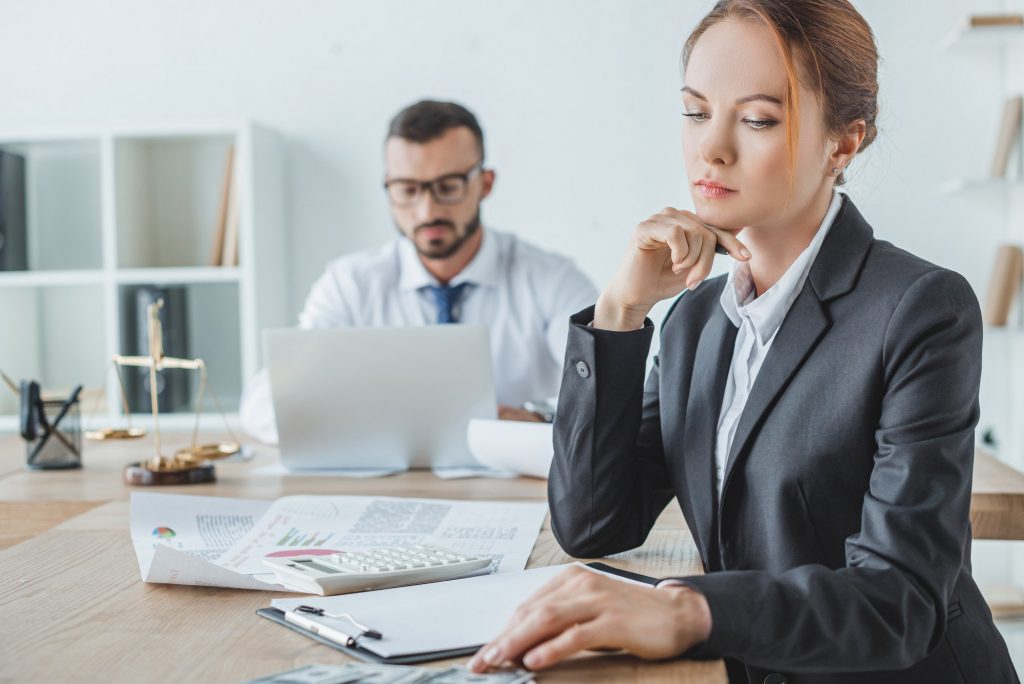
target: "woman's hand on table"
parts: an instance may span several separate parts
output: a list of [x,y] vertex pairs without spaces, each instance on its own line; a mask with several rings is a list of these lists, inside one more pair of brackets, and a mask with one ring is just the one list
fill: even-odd
[[687,586],[665,586],[658,588],[627,583],[578,567],[572,567],[559,574],[518,608],[511,622],[497,638],[480,649],[466,666],[475,673],[510,664],[522,664],[532,670],[545,669],[583,650],[624,650],[645,659],[662,659],[676,656],[707,639],[711,629],[710,609],[703,595]]

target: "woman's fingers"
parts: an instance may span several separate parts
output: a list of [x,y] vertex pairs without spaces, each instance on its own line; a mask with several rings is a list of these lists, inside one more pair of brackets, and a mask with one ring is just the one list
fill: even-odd
[[522,617],[518,617],[494,640],[480,649],[469,662],[467,666],[471,671],[481,672],[489,668],[499,667],[510,662],[519,662],[528,651],[579,623],[589,621],[599,609],[593,601],[588,602],[573,598],[562,602],[555,597],[547,599],[534,610],[525,612]]
[[592,572],[578,567],[571,567],[558,575],[540,589],[518,608],[510,624],[505,627],[501,634],[479,650],[466,666],[472,671],[481,672],[490,667],[496,667],[508,661],[518,661],[530,648],[560,633],[572,625],[590,620],[602,610],[601,601],[595,599],[596,588],[602,580],[610,581]]
[[708,230],[715,235],[717,243],[722,245],[728,252],[729,256],[740,261],[746,261],[750,259],[751,255],[749,251],[742,242],[731,233],[711,226],[707,226]]
[[694,289],[709,276],[713,267],[713,263],[715,255],[715,242],[709,241],[704,243],[700,252],[693,266],[687,274],[687,289]]
[[575,592],[564,592],[570,595],[559,595],[551,596],[511,624],[506,631],[481,652],[481,658],[486,665],[493,667],[508,662],[517,662],[529,651],[544,642],[593,619],[601,609],[598,602],[586,594],[581,595]]
[[570,566],[558,574],[543,585],[522,604],[518,610],[520,612],[524,612],[528,610],[535,604],[539,602],[546,597],[555,593],[561,589],[572,580],[589,571],[583,569],[575,566]]
[[631,237],[630,247],[613,279],[599,298],[594,320],[594,327],[612,330],[635,330],[641,328],[646,315],[657,302],[676,296],[687,288],[693,289],[708,277],[716,245],[721,245],[732,258],[742,261],[750,260],[750,251],[730,232],[705,224],[694,213],[667,207],[638,225]]
[[673,271],[677,274],[681,274],[693,268],[700,257],[702,248],[705,243],[709,243],[714,244],[713,236],[708,236],[709,239],[705,239],[704,235],[698,232],[687,235],[689,250],[687,257],[673,267]]
[[637,237],[638,246],[642,249],[661,249],[669,247],[672,253],[673,269],[677,274],[690,267],[699,260],[702,244],[710,241],[722,246],[731,257],[740,261],[750,260],[750,252],[736,236],[729,232],[702,222],[691,213],[667,208],[649,218],[638,226]]
[[524,665],[531,670],[537,670],[549,667],[581,651],[600,648],[615,641],[614,626],[609,620],[596,619],[586,622],[573,625],[554,638],[544,642],[527,652],[523,659]]
[[684,225],[702,228],[712,233],[715,237],[717,243],[722,245],[731,257],[737,260],[745,261],[750,259],[751,254],[744,244],[732,233],[703,222],[692,212],[679,210],[671,207],[665,207],[658,216],[670,218]]
[[687,587],[672,587],[662,590],[644,586],[635,586],[591,572],[581,571],[550,593],[520,610],[502,634],[480,650],[466,666],[473,672],[480,673],[490,669],[520,662],[531,670],[547,668],[582,650],[623,649],[641,657],[654,659],[674,656],[707,638],[711,630],[710,610],[703,595]]
[[678,266],[689,254],[691,250],[685,231],[675,222],[656,215],[639,225],[636,235],[637,245],[641,250],[656,250],[668,248],[670,250],[673,267]]

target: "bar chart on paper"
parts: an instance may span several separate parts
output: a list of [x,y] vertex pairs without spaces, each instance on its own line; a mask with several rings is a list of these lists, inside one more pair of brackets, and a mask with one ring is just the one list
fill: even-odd
[[310,546],[317,547],[321,546],[333,536],[333,532],[329,533],[325,535],[321,532],[317,531],[307,534],[294,527],[293,527],[275,543],[279,546],[287,546],[291,547],[300,546]]
[[308,533],[292,526],[276,543],[277,546],[289,547],[285,550],[275,551],[265,554],[266,558],[281,557],[289,557],[299,555],[329,555],[340,551],[336,549],[322,546],[334,536],[333,532],[325,533],[318,531]]
[[265,573],[264,558],[303,555],[319,555],[370,548],[397,548],[423,544],[439,546],[468,554],[490,556],[497,571],[520,570],[525,566],[547,511],[544,503],[464,501],[386,497],[290,496],[274,501],[258,522],[217,561],[220,566],[239,573],[254,575]]

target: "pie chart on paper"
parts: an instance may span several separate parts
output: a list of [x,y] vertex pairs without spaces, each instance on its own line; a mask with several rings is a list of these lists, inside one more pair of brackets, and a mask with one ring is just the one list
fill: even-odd
[[155,537],[162,539],[170,539],[176,536],[176,534],[174,530],[168,527],[155,527],[152,533]]

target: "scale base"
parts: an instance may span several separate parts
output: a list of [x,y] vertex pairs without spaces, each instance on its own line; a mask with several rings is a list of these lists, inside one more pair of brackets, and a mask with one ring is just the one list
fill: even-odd
[[214,465],[209,463],[182,465],[160,470],[151,469],[149,461],[132,463],[124,469],[124,480],[126,484],[134,486],[159,486],[197,484],[214,482],[216,478]]

